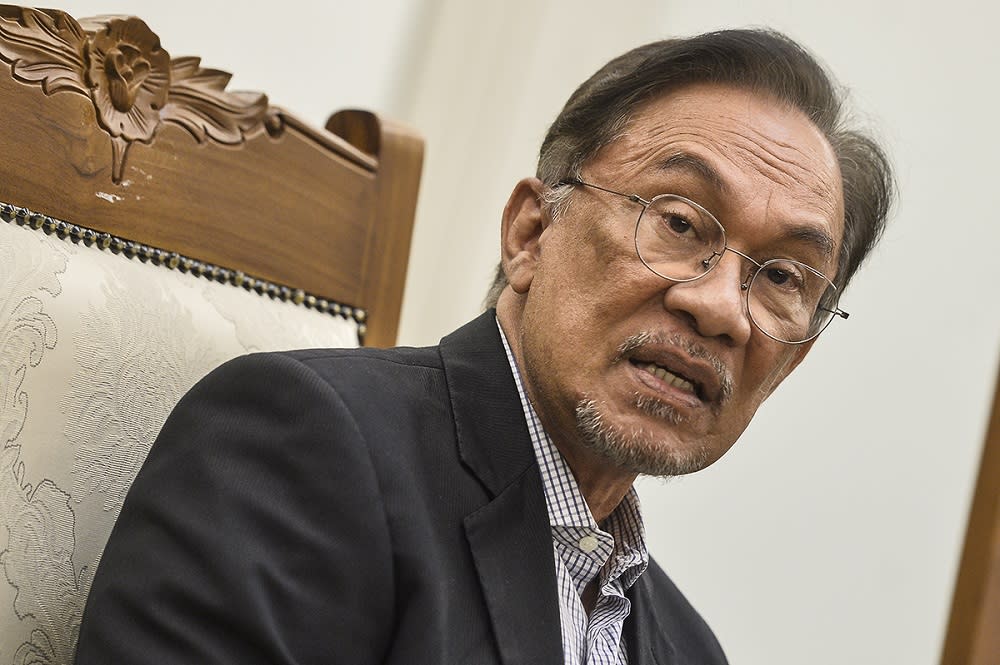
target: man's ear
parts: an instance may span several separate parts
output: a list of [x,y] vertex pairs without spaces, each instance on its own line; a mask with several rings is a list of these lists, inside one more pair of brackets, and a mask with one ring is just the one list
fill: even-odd
[[501,229],[501,259],[509,284],[516,293],[522,294],[527,292],[533,279],[541,251],[540,242],[542,234],[551,222],[542,200],[544,185],[539,179],[531,177],[520,180],[515,186],[504,208]]

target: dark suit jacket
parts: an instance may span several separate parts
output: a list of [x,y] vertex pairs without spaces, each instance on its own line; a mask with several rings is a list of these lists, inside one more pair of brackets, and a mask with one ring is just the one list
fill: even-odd
[[[226,364],[196,385],[172,413],[132,487],[97,571],[84,616],[76,659],[77,665],[282,664],[557,664],[562,658],[553,550],[542,486],[521,406],[492,313],[488,313],[428,349],[316,350],[248,356]],[[629,593],[633,608],[625,630],[632,665],[710,665],[726,661],[709,628],[657,565],[653,563]]]

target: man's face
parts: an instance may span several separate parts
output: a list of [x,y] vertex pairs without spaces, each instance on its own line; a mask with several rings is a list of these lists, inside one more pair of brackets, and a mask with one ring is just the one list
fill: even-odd
[[[716,461],[741,434],[759,405],[804,356],[809,345],[791,346],[771,340],[751,324],[741,286],[754,266],[736,254],[727,251],[717,267],[699,280],[674,284],[649,271],[637,258],[633,233],[642,206],[623,197],[577,186],[562,216],[553,221],[540,209],[538,231],[506,270],[517,295],[520,320],[512,334],[530,397],[548,432],[569,458],[594,453],[627,472],[669,475],[694,471]],[[726,229],[728,245],[760,261],[792,257],[833,278],[843,231],[842,198],[837,160],[822,134],[800,113],[764,97],[726,86],[694,84],[648,102],[632,117],[623,136],[600,151],[583,169],[582,180],[647,199],[659,194],[677,194],[695,201],[713,213]],[[531,213],[531,204],[509,207],[506,215]],[[825,250],[817,239],[825,236],[832,242]]]

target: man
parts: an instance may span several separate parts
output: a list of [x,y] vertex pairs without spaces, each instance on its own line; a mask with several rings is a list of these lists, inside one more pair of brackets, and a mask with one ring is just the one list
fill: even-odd
[[888,163],[875,143],[843,126],[837,92],[821,68],[791,40],[769,32],[731,31],[643,46],[610,62],[574,93],[543,142],[537,176],[517,183],[502,215],[501,263],[491,297],[496,308],[427,349],[319,350],[251,356],[228,363],[197,385],[170,417],[130,493],[96,576],[81,631],[77,663],[506,663],[724,663],[725,657],[708,627],[646,551],[634,480],[637,474],[672,475],[692,472],[714,462],[736,441],[759,405],[801,361],[825,326],[839,316],[838,296],[880,234],[891,195]]

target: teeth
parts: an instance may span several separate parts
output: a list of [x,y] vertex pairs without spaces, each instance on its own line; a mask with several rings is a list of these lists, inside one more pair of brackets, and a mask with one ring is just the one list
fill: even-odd
[[655,364],[651,363],[644,366],[643,369],[651,374],[673,386],[687,391],[693,393],[695,392],[695,386],[690,382],[678,376]]

